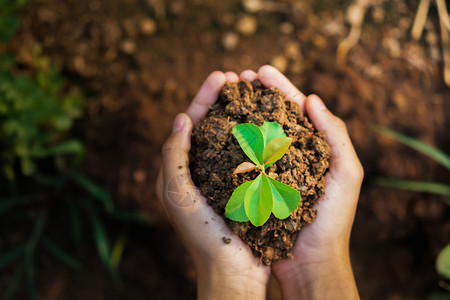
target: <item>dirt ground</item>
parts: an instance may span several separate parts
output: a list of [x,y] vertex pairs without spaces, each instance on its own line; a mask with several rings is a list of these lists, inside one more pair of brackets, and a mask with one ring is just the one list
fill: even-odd
[[[438,22],[436,8],[432,7],[422,39],[418,42],[412,40],[409,33],[419,0],[374,0],[366,13],[360,41],[349,53],[347,71],[336,69],[336,48],[349,31],[344,12],[351,1],[295,1],[131,0],[49,0],[29,7],[24,13],[24,24],[10,46],[25,68],[33,65],[31,50],[36,45],[60,67],[69,80],[70,86],[78,88],[88,99],[84,135],[88,142],[89,154],[84,167],[87,173],[110,188],[120,206],[141,209],[157,219],[152,226],[131,228],[131,233],[120,269],[125,285],[120,289],[116,288],[95,257],[86,253],[86,260],[92,260],[92,271],[77,274],[51,264],[39,276],[40,292],[44,299],[160,299],[195,299],[195,275],[190,262],[156,201],[154,190],[161,146],[169,134],[174,116],[186,108],[202,82],[211,71],[218,70],[239,72],[271,63],[279,68],[305,93],[315,93],[321,96],[333,112],[345,120],[366,174],[352,236],[351,246],[352,262],[362,299],[423,299],[437,288],[439,279],[434,270],[434,261],[439,250],[448,242],[450,234],[450,210],[439,196],[393,190],[373,186],[371,179],[378,175],[402,178],[432,180],[449,183],[449,173],[429,159],[371,131],[370,123],[381,124],[428,142],[450,153],[448,133],[450,108],[450,89],[443,84]],[[269,290],[269,299],[281,299],[277,286],[272,280]]]

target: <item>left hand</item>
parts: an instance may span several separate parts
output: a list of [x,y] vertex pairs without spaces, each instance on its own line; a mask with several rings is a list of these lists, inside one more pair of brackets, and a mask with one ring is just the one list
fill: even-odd
[[198,293],[199,299],[264,299],[266,288],[270,273],[270,268],[262,264],[252,253],[251,249],[236,235],[228,228],[221,216],[217,215],[209,205],[191,180],[189,166],[190,139],[193,126],[209,111],[209,107],[217,100],[219,93],[226,81],[238,81],[238,76],[231,72],[224,73],[217,71],[209,75],[191,104],[186,113],[179,114],[175,120],[172,134],[162,148],[163,166],[158,177],[157,186],[158,197],[182,242],[193,259],[197,272]]

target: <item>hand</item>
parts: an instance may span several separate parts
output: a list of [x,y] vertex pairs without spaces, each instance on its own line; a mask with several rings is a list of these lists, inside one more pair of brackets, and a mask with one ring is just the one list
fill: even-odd
[[259,262],[258,258],[254,257],[249,247],[243,243],[241,239],[230,231],[222,218],[213,211],[192,181],[190,176],[188,155],[193,124],[197,123],[201,117],[207,114],[209,108],[217,99],[220,91],[226,81],[238,81],[238,76],[231,72],[224,73],[215,71],[205,81],[185,114],[179,114],[175,119],[172,134],[162,148],[163,166],[157,181],[157,191],[158,197],[182,242],[193,259],[197,274],[198,293],[199,299],[264,299],[267,284],[270,273],[270,269]]
[[284,299],[298,298],[309,299],[359,299],[358,293],[351,268],[349,256],[349,240],[363,176],[363,170],[347,132],[344,122],[329,111],[319,97],[315,95],[306,96],[297,89],[290,81],[274,68],[270,66],[262,66],[257,74],[251,71],[244,71],[240,76],[250,81],[258,78],[267,87],[277,87],[284,92],[288,100],[297,102],[304,113],[306,113],[318,131],[324,132],[331,147],[330,167],[326,177],[326,193],[318,202],[315,207],[318,211],[317,219],[310,225],[302,229],[293,250],[294,260],[284,260],[271,266],[274,275],[280,283]]

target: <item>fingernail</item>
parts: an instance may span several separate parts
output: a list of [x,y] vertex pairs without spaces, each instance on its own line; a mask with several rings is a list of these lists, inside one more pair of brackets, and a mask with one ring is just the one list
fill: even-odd
[[326,106],[325,105],[321,99],[317,96],[316,95],[312,95],[308,97],[313,101],[313,105],[318,109],[322,110],[323,111],[327,110]]
[[177,132],[181,130],[185,126],[186,122],[186,118],[185,118],[184,114],[178,114],[175,119],[174,122],[173,128],[173,132]]

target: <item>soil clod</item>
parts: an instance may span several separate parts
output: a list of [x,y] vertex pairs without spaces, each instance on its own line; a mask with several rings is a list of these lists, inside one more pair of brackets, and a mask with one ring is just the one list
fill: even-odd
[[224,215],[225,207],[234,189],[244,182],[255,179],[258,173],[253,171],[242,174],[232,174],[236,167],[245,161],[249,161],[231,131],[234,126],[243,123],[252,123],[260,127],[265,121],[280,123],[288,137],[292,138],[292,144],[284,156],[266,170],[269,176],[300,191],[302,200],[298,208],[287,218],[281,221],[272,215],[264,225],[256,227],[249,222],[236,222],[225,218],[228,225],[252,249],[254,254],[259,257],[264,264],[269,265],[280,260],[292,257],[291,251],[300,230],[306,225],[312,223],[318,213],[313,208],[318,199],[325,193],[325,175],[329,166],[330,148],[323,133],[317,132],[306,116],[304,116],[297,103],[286,100],[284,94],[277,88],[265,88],[258,79],[252,82],[243,80],[237,83],[227,83],[221,91],[218,101],[212,106],[210,112],[193,129],[190,163],[193,181],[218,215]]

